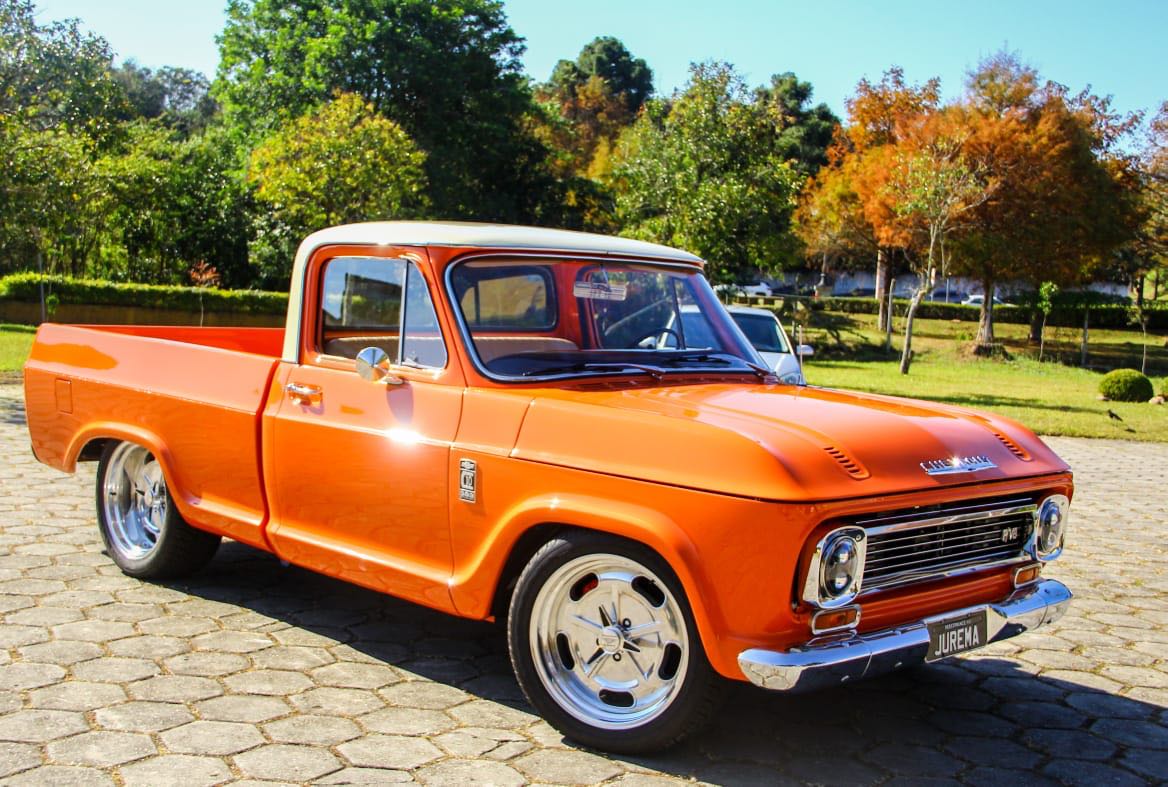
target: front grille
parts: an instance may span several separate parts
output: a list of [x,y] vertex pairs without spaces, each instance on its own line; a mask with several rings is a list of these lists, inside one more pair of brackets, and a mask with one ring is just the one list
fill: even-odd
[[1033,528],[1034,502],[1027,498],[959,504],[928,509],[892,513],[855,522],[867,533],[867,546],[862,588],[866,591],[944,576],[957,570],[978,568],[1022,559]]

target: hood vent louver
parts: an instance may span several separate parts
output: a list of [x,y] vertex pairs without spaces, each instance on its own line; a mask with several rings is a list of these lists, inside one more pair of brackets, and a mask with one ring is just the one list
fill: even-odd
[[992,432],[997,439],[1014,455],[1023,461],[1030,461],[1031,457],[1022,447],[1000,432],[993,430]]
[[849,475],[855,479],[860,480],[868,478],[870,474],[860,463],[841,450],[833,446],[826,446],[824,449],[840,466]]

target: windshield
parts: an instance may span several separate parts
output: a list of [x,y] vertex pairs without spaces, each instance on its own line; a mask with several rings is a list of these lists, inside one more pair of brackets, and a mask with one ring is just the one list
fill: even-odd
[[781,353],[786,353],[790,351],[783,334],[777,321],[774,316],[735,312],[730,315],[741,329],[754,348],[760,352]]
[[569,376],[632,374],[660,379],[669,374],[716,371],[760,376],[768,370],[726,313],[699,270],[643,264],[564,259],[474,259],[453,265],[448,275],[452,298],[480,368],[493,378],[524,381]]

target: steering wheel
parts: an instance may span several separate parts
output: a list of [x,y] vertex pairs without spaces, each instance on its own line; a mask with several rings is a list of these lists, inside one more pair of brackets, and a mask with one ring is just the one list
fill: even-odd
[[648,339],[652,338],[655,339],[653,347],[658,347],[662,339],[668,335],[672,335],[676,340],[679,350],[682,346],[682,338],[678,332],[668,327],[657,328],[644,334],[633,342],[633,346],[639,346]]

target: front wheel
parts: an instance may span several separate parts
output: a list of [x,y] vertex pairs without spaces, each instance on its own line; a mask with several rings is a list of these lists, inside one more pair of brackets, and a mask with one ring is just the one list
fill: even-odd
[[194,528],[183,519],[172,502],[160,464],[148,449],[130,442],[112,442],[105,447],[98,468],[96,487],[98,523],[108,554],[124,573],[138,578],[157,579],[185,576],[203,567],[213,556],[220,542],[220,537]]
[[704,724],[716,709],[718,678],[706,659],[688,602],[671,570],[655,553],[640,545],[600,534],[577,532],[550,541],[533,557],[519,578],[509,611],[508,632],[511,659],[520,685],[531,704],[554,726],[569,737],[594,748],[621,753],[645,753],[669,747]]

